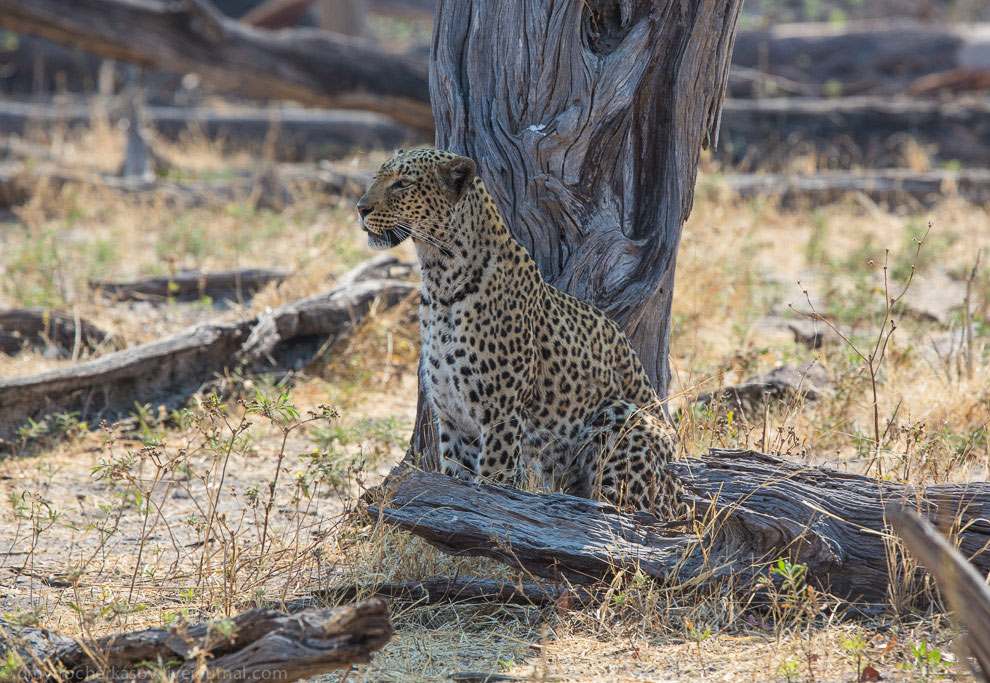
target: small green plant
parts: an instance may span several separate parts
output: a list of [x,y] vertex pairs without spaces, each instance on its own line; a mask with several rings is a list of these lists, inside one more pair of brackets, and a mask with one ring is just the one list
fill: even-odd
[[711,636],[711,628],[707,627],[703,628],[695,625],[691,620],[685,620],[686,634],[688,640],[695,643],[696,651],[698,657],[700,669],[704,672],[705,666],[701,644]]
[[800,665],[799,660],[795,657],[788,657],[779,667],[780,674],[790,683],[793,681],[797,680]]
[[924,640],[910,645],[910,658],[904,665],[905,669],[913,670],[920,681],[938,680],[944,677],[940,672],[944,658],[941,649],[933,646]]
[[25,662],[15,648],[8,648],[0,662],[0,681],[12,681],[27,680]]
[[858,632],[853,636],[848,636],[845,634],[840,635],[840,643],[847,656],[854,661],[856,666],[856,681],[861,679],[863,653],[868,645],[868,639],[864,638],[862,634]]
[[801,564],[792,562],[784,558],[780,558],[775,566],[770,569],[771,573],[780,576],[782,580],[782,586],[785,592],[793,596],[798,595],[804,587],[806,567]]

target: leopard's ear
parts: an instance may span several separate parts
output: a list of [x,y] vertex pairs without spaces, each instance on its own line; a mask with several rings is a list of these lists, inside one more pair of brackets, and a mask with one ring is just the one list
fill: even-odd
[[443,191],[447,193],[451,202],[455,203],[461,198],[476,174],[476,165],[470,158],[458,156],[437,166],[437,173],[440,186]]

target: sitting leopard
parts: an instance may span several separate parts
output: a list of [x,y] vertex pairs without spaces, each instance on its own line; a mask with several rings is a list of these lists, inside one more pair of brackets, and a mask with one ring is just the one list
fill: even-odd
[[675,450],[675,439],[658,409],[659,400],[625,335],[602,312],[546,283],[530,255],[511,235],[471,159],[438,150],[400,152],[382,165],[357,207],[371,249],[390,249],[411,236],[422,268],[421,331],[425,390],[437,418],[437,447],[443,472],[464,479],[518,485],[533,475],[536,483],[576,495],[603,499],[617,506],[681,517],[687,513],[677,484],[663,469]]

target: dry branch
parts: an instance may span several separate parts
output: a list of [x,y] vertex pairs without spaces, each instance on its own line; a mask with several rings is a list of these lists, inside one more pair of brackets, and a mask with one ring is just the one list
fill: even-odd
[[114,345],[118,342],[109,334],[90,322],[67,313],[36,308],[0,310],[0,352],[13,353],[21,350],[25,345],[39,343],[55,345],[64,354],[71,354],[77,349],[93,350],[109,345]]
[[[740,32],[737,36],[732,61],[735,75],[739,67],[755,71],[782,82],[779,89],[789,94],[820,96],[826,94],[893,94],[902,92],[919,78],[968,66],[989,66],[986,55],[990,45],[990,36],[985,25],[945,24],[904,20],[879,22],[811,23],[780,24],[765,29]],[[730,78],[730,91],[734,97],[748,97],[754,94],[773,94],[763,85],[738,76]]]
[[180,73],[196,72],[223,89],[234,89],[253,96],[294,100],[317,106],[368,110],[384,113],[419,130],[432,130],[426,65],[403,56],[386,53],[373,42],[311,30],[297,29],[274,32],[248,27],[224,16],[204,0],[183,0],[176,2],[126,2],[122,0],[0,0],[0,8],[5,28],[32,34],[107,58]]
[[[259,155],[271,152],[277,160],[290,161],[322,159],[334,155],[349,154],[355,149],[391,149],[423,138],[407,127],[383,115],[366,111],[304,109],[297,106],[270,108],[250,107],[222,110],[205,107],[147,106],[144,110],[147,124],[158,136],[174,141],[185,135],[199,135],[237,149],[246,149]],[[55,103],[0,101],[0,134],[25,136],[34,126],[47,130],[61,126],[72,127],[89,125],[93,118],[93,103],[83,100]],[[114,124],[122,118],[122,112],[110,111],[106,116]]]
[[593,583],[621,568],[637,568],[649,575],[670,581],[729,580],[744,581],[766,573],[766,565],[783,556],[806,565],[809,578],[825,589],[851,600],[884,601],[891,580],[887,558],[889,537],[883,507],[890,501],[917,508],[941,527],[960,529],[961,549],[981,572],[990,571],[990,483],[950,484],[913,488],[819,467],[806,467],[753,451],[712,451],[707,457],[683,460],[668,466],[695,497],[701,511],[708,510],[709,528],[702,542],[681,525],[663,523],[647,514],[621,514],[605,504],[565,495],[539,495],[487,485],[472,485],[438,474],[398,469],[390,478],[384,501],[369,510],[387,522],[413,532],[447,553],[490,557],[546,578],[563,578],[576,583]]
[[280,282],[288,276],[288,271],[273,269],[238,269],[205,273],[197,271],[185,271],[170,277],[161,277],[129,282],[117,282],[102,280],[90,280],[89,285],[112,299],[119,300],[167,301],[171,299],[179,301],[195,301],[207,296],[216,301],[227,300],[244,301],[272,282]]
[[990,594],[983,576],[929,523],[914,513],[892,505],[887,514],[894,529],[903,539],[909,550],[934,576],[940,591],[949,608],[953,611],[955,620],[963,626],[967,632],[964,642],[969,655],[976,659],[981,669],[978,679],[985,682],[990,681]]
[[0,621],[0,654],[14,649],[28,668],[25,680],[78,680],[99,673],[109,680],[123,678],[143,663],[163,661],[176,681],[202,680],[194,674],[197,668],[196,649],[206,653],[207,675],[240,680],[269,680],[294,681],[355,664],[368,662],[372,652],[387,643],[393,631],[386,604],[381,600],[373,600],[331,609],[313,609],[289,615],[273,610],[255,609],[230,618],[231,633],[227,637],[219,624],[208,622],[170,629],[152,629],[114,635],[87,642],[80,642],[37,628],[18,628]]
[[802,209],[829,204],[848,196],[864,196],[878,204],[891,207],[915,202],[923,207],[929,207],[948,197],[957,196],[975,204],[990,204],[990,171],[983,169],[967,169],[959,171],[939,171],[918,172],[902,169],[882,169],[868,172],[823,172],[810,176],[774,174],[735,174],[725,177],[725,183],[732,191],[745,198],[760,196],[776,198],[784,206]]
[[[80,419],[95,425],[102,418],[112,419],[133,410],[135,402],[176,406],[219,374],[245,366],[249,369],[283,368],[300,369],[332,341],[350,333],[376,302],[389,307],[418,289],[411,283],[379,278],[378,274],[392,272],[398,261],[386,255],[354,269],[363,277],[342,276],[342,284],[328,293],[285,305],[262,317],[198,325],[165,339],[119,351],[73,366],[36,375],[0,380],[0,439],[11,437],[29,418],[39,422],[59,412],[79,411]],[[281,322],[271,329],[268,321]]]

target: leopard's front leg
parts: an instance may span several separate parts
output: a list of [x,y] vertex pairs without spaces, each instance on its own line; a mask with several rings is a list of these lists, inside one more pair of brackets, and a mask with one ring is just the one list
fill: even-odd
[[481,478],[502,485],[517,485],[519,480],[519,472],[522,443],[522,423],[517,414],[512,411],[501,414],[492,415],[490,420],[482,426],[481,452],[478,464],[478,473]]
[[462,433],[447,419],[439,417],[437,427],[437,450],[442,473],[469,482],[474,481],[478,472],[479,463],[480,445],[477,438],[472,438]]

